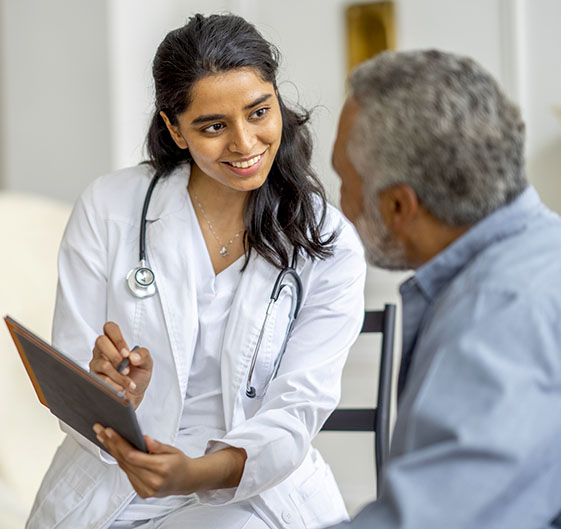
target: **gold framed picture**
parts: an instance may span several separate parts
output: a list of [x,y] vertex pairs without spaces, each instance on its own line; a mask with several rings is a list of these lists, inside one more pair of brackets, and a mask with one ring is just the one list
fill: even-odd
[[396,45],[395,30],[395,15],[394,2],[390,1],[360,3],[349,5],[345,11],[347,42],[347,67],[349,72],[358,64],[387,49],[395,49]]

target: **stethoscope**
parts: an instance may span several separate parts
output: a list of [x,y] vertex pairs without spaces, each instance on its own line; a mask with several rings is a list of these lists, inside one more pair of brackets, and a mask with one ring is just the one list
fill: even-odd
[[155,281],[155,274],[147,264],[145,248],[146,238],[146,221],[148,208],[155,185],[159,179],[160,175],[156,174],[152,179],[148,188],[143,205],[141,216],[139,240],[139,265],[129,271],[126,277],[127,284],[132,294],[139,298],[147,298],[153,296],[157,291],[157,287]]
[[[263,398],[270,384],[277,374],[293,327],[301,306],[302,294],[302,283],[296,269],[297,263],[297,253],[296,248],[293,253],[291,264],[280,271],[274,284],[264,318],[253,353],[246,382],[246,397],[251,398]],[[273,368],[265,383],[259,395],[252,384],[252,380],[258,355],[265,332],[267,323],[281,292],[287,286],[291,292],[291,306],[289,320],[281,348],[274,363]],[[132,294],[141,299],[153,296],[157,291],[155,275],[146,260],[146,235],[147,213],[153,191],[161,175],[156,174],[152,179],[148,188],[143,205],[141,216],[139,240],[139,265],[130,270],[126,277],[127,284]]]
[[[295,321],[298,315],[300,308],[302,296],[302,283],[299,275],[296,270],[297,260],[297,252],[296,249],[293,253],[291,265],[282,269],[278,275],[272,290],[264,319],[253,354],[246,383],[246,396],[250,398],[262,398],[265,394],[270,384],[277,374],[283,356]],[[291,306],[289,320],[281,348],[273,366],[271,373],[267,379],[261,392],[258,395],[255,387],[251,384],[256,362],[265,331],[268,320],[272,312],[274,305],[278,299],[281,292],[284,287],[289,287],[291,290]]]

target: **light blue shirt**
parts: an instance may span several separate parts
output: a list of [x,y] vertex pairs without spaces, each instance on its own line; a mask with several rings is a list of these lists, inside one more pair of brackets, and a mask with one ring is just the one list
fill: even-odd
[[410,364],[392,442],[391,455],[384,473],[382,490],[378,500],[366,507],[351,523],[338,526],[356,529],[542,529],[561,526],[561,309],[561,219],[542,204],[535,190],[530,187],[511,203],[488,216],[427,263],[400,287],[403,304],[403,365]]

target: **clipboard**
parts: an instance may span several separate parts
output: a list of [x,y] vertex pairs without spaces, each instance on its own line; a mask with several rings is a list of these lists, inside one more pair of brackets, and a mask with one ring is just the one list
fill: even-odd
[[97,439],[92,427],[96,423],[112,428],[139,450],[147,452],[145,441],[139,426],[133,406],[124,396],[97,377],[84,369],[68,357],[47,343],[9,316],[4,318],[40,402],[48,408],[57,417],[103,450],[109,452]]

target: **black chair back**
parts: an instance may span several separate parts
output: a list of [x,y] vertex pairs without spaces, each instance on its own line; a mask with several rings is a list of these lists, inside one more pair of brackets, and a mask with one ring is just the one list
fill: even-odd
[[386,304],[384,310],[374,311],[366,311],[361,333],[382,333],[380,364],[376,408],[363,408],[359,409],[339,408],[334,411],[323,426],[322,431],[348,431],[375,432],[374,452],[376,467],[376,476],[377,490],[379,491],[383,466],[389,454],[390,436],[390,424],[391,390],[392,380],[396,306],[392,304]]

